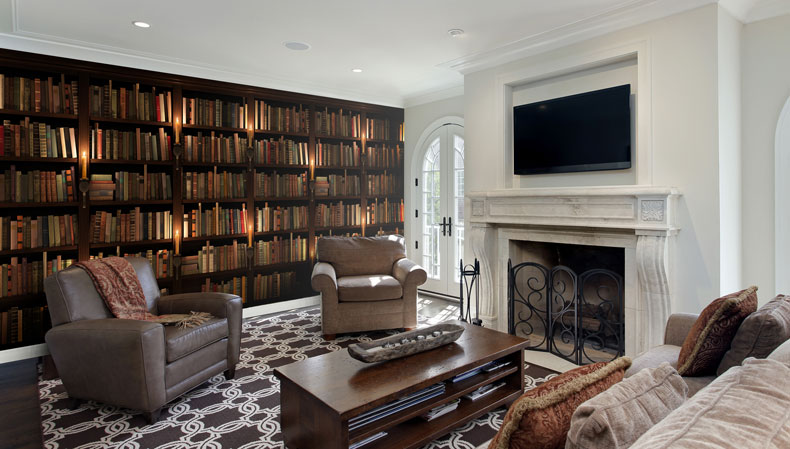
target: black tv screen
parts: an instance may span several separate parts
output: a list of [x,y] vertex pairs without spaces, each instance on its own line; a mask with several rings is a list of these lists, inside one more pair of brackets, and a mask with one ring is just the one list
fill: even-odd
[[624,169],[631,168],[631,135],[630,84],[514,107],[514,173],[519,175]]

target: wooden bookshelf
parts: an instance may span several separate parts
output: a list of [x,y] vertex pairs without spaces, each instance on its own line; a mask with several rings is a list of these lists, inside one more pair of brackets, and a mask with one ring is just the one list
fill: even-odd
[[[398,130],[403,121],[403,109],[216,81],[0,49],[0,73],[8,76],[60,80],[62,74],[65,81],[78,87],[78,114],[24,111],[0,107],[0,125],[5,119],[15,126],[26,119],[56,127],[74,128],[78,158],[0,155],[0,174],[14,164],[17,170],[25,173],[37,170],[61,171],[74,167],[80,176],[84,163],[82,154],[92,155],[86,165],[88,179],[93,174],[113,175],[117,172],[168,174],[171,180],[172,199],[120,200],[92,200],[77,192],[77,201],[38,203],[0,202],[0,217],[75,214],[78,237],[78,245],[12,250],[0,248],[0,264],[9,264],[12,258],[42,261],[46,251],[48,262],[59,256],[64,259],[85,260],[98,255],[168,251],[167,263],[172,263],[176,229],[180,232],[181,257],[196,255],[203,245],[219,246],[248,243],[248,233],[183,238],[184,213],[198,208],[200,202],[206,211],[218,203],[227,209],[246,209],[250,219],[254,219],[256,207],[307,206],[308,226],[294,229],[253,232],[252,242],[301,237],[307,239],[308,260],[257,265],[248,263],[246,268],[191,275],[169,275],[158,278],[159,285],[173,293],[199,290],[206,280],[222,282],[246,277],[245,307],[288,300],[310,295],[310,277],[317,235],[374,235],[379,229],[402,230],[402,222],[365,226],[364,219],[368,206],[378,198],[395,202],[403,199],[403,154],[398,167],[367,167],[362,160],[359,165],[327,166],[314,165],[318,141],[334,145],[355,145],[362,151],[369,146],[404,147],[398,139]],[[100,212],[127,214],[136,208],[143,212],[171,211],[173,228],[168,238],[119,242],[93,242],[91,215]],[[150,133],[158,138],[161,128],[165,134],[171,158],[166,160],[126,159],[99,159],[91,152],[92,133],[97,127],[103,131]],[[165,94],[166,121],[120,118],[121,102],[99,112],[90,103],[96,99],[92,86],[108,86],[112,79],[112,89],[139,87],[139,92]],[[184,178],[187,171],[205,171],[214,169],[246,175],[246,195],[240,198],[184,199]],[[217,126],[187,122],[183,106],[185,98],[236,103],[247,115],[236,115],[237,123],[245,126]],[[307,173],[308,187],[305,196],[256,196],[255,173],[278,175]],[[232,161],[187,160],[185,136],[211,138],[240,142]],[[354,226],[316,227],[315,206],[340,201],[359,204],[364,224]],[[313,177],[344,173],[360,177],[360,195],[316,196]],[[360,126],[356,136],[325,133],[316,128],[316,112],[351,113]],[[288,293],[275,297],[255,297],[255,277],[292,273],[293,284]],[[306,145],[306,154],[294,159],[273,160],[269,163],[256,163],[256,156],[248,159],[247,142],[262,148],[277,148],[283,152]],[[367,173],[380,174],[385,171],[399,177],[400,192],[386,195],[366,195]],[[0,312],[16,307],[40,308],[46,305],[43,292],[0,297]],[[270,117],[287,110],[303,112],[305,120],[298,123],[273,120],[256,121],[256,104],[283,109]],[[389,139],[366,139],[368,117],[390,120]],[[41,338],[31,341],[0,345],[1,349],[42,342]],[[173,151],[178,143],[185,150],[179,157]]]

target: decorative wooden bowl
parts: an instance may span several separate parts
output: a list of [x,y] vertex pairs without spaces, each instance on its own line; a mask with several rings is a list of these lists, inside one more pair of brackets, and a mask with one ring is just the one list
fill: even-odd
[[349,355],[353,358],[367,363],[371,363],[396,359],[439,347],[456,341],[464,331],[463,327],[455,324],[445,323],[410,331],[368,342],[353,344],[348,346]]

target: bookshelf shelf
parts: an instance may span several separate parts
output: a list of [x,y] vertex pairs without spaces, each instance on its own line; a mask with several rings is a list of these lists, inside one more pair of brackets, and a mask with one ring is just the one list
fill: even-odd
[[25,116],[33,118],[65,119],[70,120],[78,120],[79,116],[78,115],[58,113],[41,112],[27,111],[22,111],[13,109],[9,109],[0,109],[0,115],[7,115],[25,117]]
[[142,126],[165,127],[172,127],[172,122],[164,122],[143,120],[127,119],[106,117],[96,116],[91,116],[89,121],[98,123],[121,124]]
[[51,253],[61,252],[78,251],[78,245],[66,245],[68,246],[44,247],[30,248],[11,250],[4,250],[0,251],[0,256],[13,256],[30,254],[34,254],[46,252]]
[[[47,251],[47,262],[61,255],[64,260],[83,261],[95,256],[122,253],[152,253],[157,263],[169,263],[175,241],[168,239],[103,243],[92,243],[95,214],[107,214],[111,225],[116,227],[116,235],[124,235],[122,215],[130,216],[139,207],[142,215],[171,212],[172,229],[183,233],[185,218],[202,203],[204,211],[219,203],[225,208],[239,210],[244,206],[250,217],[267,202],[272,209],[298,207],[308,218],[305,228],[253,233],[255,242],[301,237],[308,245],[308,254],[313,253],[317,235],[374,232],[398,228],[399,224],[316,227],[316,210],[331,202],[358,205],[364,215],[370,202],[382,196],[348,195],[314,197],[314,190],[302,196],[256,196],[256,192],[300,192],[289,183],[296,179],[305,180],[304,175],[326,176],[347,174],[359,178],[364,193],[365,174],[393,174],[399,186],[404,185],[402,164],[388,168],[364,167],[366,146],[395,148],[397,141],[365,139],[368,117],[390,122],[389,137],[396,136],[404,117],[403,109],[168,74],[0,49],[0,74],[43,80],[63,81],[71,93],[62,106],[73,107],[77,102],[79,114],[68,114],[0,109],[0,117],[17,127],[26,119],[53,128],[73,128],[76,146],[67,141],[67,155],[98,155],[97,128],[102,130],[104,156],[117,146],[119,156],[130,157],[138,153],[124,151],[136,138],[135,128],[140,128],[143,142],[156,142],[160,154],[165,154],[158,130],[163,129],[170,145],[169,160],[99,159],[30,157],[25,154],[40,154],[20,145],[4,153],[19,156],[0,157],[0,174],[15,164],[17,172],[76,170],[77,176],[87,169],[87,177],[111,174],[114,183],[119,182],[114,172],[129,172],[129,187],[136,185],[132,174],[169,175],[172,200],[92,200],[78,192],[77,201],[54,203],[0,203],[0,216],[73,215],[78,245],[0,251],[0,264],[10,264],[15,256],[26,256],[29,261],[40,262]],[[173,293],[200,290],[202,280],[247,276],[244,307],[310,296],[309,273],[312,261],[263,265],[193,277],[191,283],[171,276],[157,280]],[[243,178],[245,187],[243,198],[186,199],[186,173],[215,171],[233,174],[233,187]],[[139,85],[139,94],[164,94],[167,122],[136,119],[160,117],[143,107],[134,112],[120,101],[123,88],[131,92]],[[207,242],[217,246],[248,242],[248,233],[181,238],[185,254],[193,254]],[[358,166],[314,166],[319,142],[323,151],[346,151],[349,146],[360,152]],[[268,276],[277,272],[288,275],[292,287],[266,299],[253,280],[256,275]],[[44,294],[0,299],[0,308],[14,303],[32,313],[40,313],[39,307],[46,306]],[[126,110],[128,119],[113,117],[105,111],[104,88],[118,91],[117,111]],[[247,146],[235,147],[236,142],[247,138],[251,132],[255,140],[253,160],[247,159]],[[150,190],[158,183],[143,183],[135,197],[163,198]],[[259,179],[267,179],[280,189],[257,190]],[[361,137],[342,136],[351,122]],[[178,135],[183,151],[177,159],[172,149]],[[325,120],[337,120],[338,126],[319,127],[318,119]],[[256,162],[256,158],[277,161],[298,161],[302,164]],[[22,131],[37,140],[36,128],[18,128]],[[210,161],[187,161],[199,154]],[[386,196],[393,202],[403,197],[396,194]],[[42,95],[41,104],[48,112],[49,106]],[[219,158],[236,162],[212,162]],[[0,346],[1,351],[17,344]],[[348,162],[347,158],[326,160]],[[107,182],[107,176],[94,180]]]
[[14,307],[21,307],[42,306],[46,304],[46,299],[45,295],[42,291],[41,293],[34,293],[1,297],[0,298],[0,313]]
[[230,277],[248,275],[248,268],[239,268],[241,269],[225,270],[217,271],[206,273],[198,273],[185,275],[181,275],[181,279],[185,281],[197,279],[203,279],[207,277]]

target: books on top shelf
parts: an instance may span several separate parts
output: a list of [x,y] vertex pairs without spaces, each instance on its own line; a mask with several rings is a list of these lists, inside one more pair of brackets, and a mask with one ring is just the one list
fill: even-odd
[[350,445],[348,449],[358,449],[372,442],[387,436],[387,432],[381,432],[377,433]]
[[77,115],[78,111],[79,98],[78,81],[66,82],[64,74],[60,74],[60,79],[51,76],[46,78],[34,78],[16,77],[0,73],[0,109],[8,109],[35,112],[58,113]]
[[33,203],[76,202],[78,190],[73,167],[66,170],[54,171],[46,171],[34,170],[26,172],[18,171],[15,166],[11,164],[10,169],[0,173],[0,202]]
[[406,409],[441,395],[445,392],[445,384],[441,382],[410,394],[391,402],[372,409],[357,416],[350,418],[348,422],[350,432],[363,426],[387,417]]
[[264,203],[264,207],[255,209],[255,232],[265,232],[304,229],[308,227],[308,210],[307,206],[282,206],[270,207],[268,203]]
[[182,100],[183,114],[183,124],[192,125],[237,128],[246,128],[247,118],[247,105],[243,102],[235,102],[219,99],[192,98],[184,96]]
[[97,212],[91,216],[91,243],[110,243],[168,239],[172,238],[172,211],[150,212],[141,212],[139,207],[135,207],[133,211],[123,212],[119,210],[114,214],[110,212]]
[[484,385],[473,391],[465,395],[464,394],[464,398],[475,401],[492,393],[506,384],[504,381],[500,381]]
[[316,133],[331,136],[361,138],[361,114],[349,111],[345,111],[341,108],[337,112],[328,110],[330,109],[325,107],[323,111],[316,111]]
[[255,195],[257,198],[266,197],[306,197],[308,184],[307,177],[307,172],[292,174],[279,174],[275,170],[272,174],[259,172],[255,172]]
[[296,275],[295,272],[283,272],[264,275],[262,274],[257,274],[254,279],[254,297],[256,301],[278,298],[289,295],[293,289]]
[[32,122],[26,116],[18,125],[12,124],[10,120],[4,120],[0,129],[0,157],[30,157],[53,158],[77,158],[77,141],[74,127],[53,127],[43,122]]
[[382,119],[367,117],[366,123],[367,139],[384,140],[389,140],[391,127],[389,118]]
[[149,121],[172,122],[172,96],[170,91],[156,93],[156,87],[151,87],[149,92],[141,91],[139,83],[134,83],[129,87],[117,85],[113,88],[113,81],[109,80],[107,84],[90,86],[90,116],[120,119],[131,119]]
[[219,172],[215,165],[213,171],[203,172],[184,172],[184,183],[183,198],[188,200],[201,199],[219,199],[242,198],[246,198],[246,181],[247,177],[246,173],[234,173],[225,171]]
[[432,420],[451,412],[457,409],[461,401],[461,398],[457,398],[452,401],[438,406],[421,415],[421,418],[427,421],[432,421]]
[[0,251],[65,246],[71,246],[77,244],[79,234],[78,229],[78,218],[74,213],[64,215],[20,216],[1,217],[0,222]]
[[288,107],[274,106],[262,100],[255,100],[254,119],[254,129],[284,132],[309,133],[309,110],[301,104]]
[[135,131],[124,131],[112,129],[102,129],[97,122],[91,130],[90,145],[90,158],[101,160],[131,160],[164,161],[172,160],[171,137],[163,128],[159,128],[157,132],[141,132],[141,128],[136,128]]
[[222,133],[217,133],[213,131],[206,133],[197,131],[196,135],[187,135],[183,136],[184,154],[184,161],[188,162],[207,163],[247,163],[246,150],[248,146],[248,141],[246,137],[237,133],[226,136]]
[[308,148],[308,142],[298,142],[291,139],[287,139],[281,137],[277,139],[272,138],[268,139],[258,140],[253,141],[254,160],[256,164],[296,165],[308,165],[309,161]]

